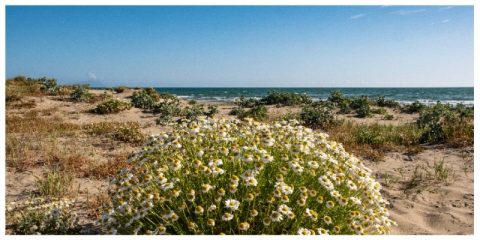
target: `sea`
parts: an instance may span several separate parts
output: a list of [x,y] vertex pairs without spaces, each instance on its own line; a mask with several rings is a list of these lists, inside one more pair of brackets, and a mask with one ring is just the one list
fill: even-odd
[[468,106],[474,106],[474,87],[457,87],[453,88],[155,88],[158,92],[174,94],[183,99],[206,100],[214,101],[229,102],[241,97],[252,98],[262,98],[272,91],[281,91],[306,94],[310,96],[315,100],[326,100],[332,91],[339,90],[346,96],[352,97],[359,96],[367,96],[370,98],[375,98],[379,96],[385,96],[386,98],[393,99],[402,104],[408,104],[417,101],[429,105],[434,104],[438,101],[454,105],[461,103]]

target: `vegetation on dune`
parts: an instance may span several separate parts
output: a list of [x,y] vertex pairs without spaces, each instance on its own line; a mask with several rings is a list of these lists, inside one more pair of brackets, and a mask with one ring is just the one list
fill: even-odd
[[144,90],[134,92],[131,98],[132,105],[137,108],[145,109],[147,110],[152,109],[155,103],[159,98],[157,94],[147,90],[143,89]]
[[400,104],[394,100],[392,99],[386,99],[385,96],[379,96],[376,101],[376,105],[380,107],[396,108],[400,107]]
[[265,105],[261,104],[253,107],[249,109],[246,109],[242,107],[237,107],[233,108],[230,112],[230,115],[234,115],[238,117],[239,119],[252,118],[258,121],[268,120],[268,111]]
[[130,143],[136,145],[141,145],[146,141],[147,137],[146,135],[142,133],[140,125],[136,122],[101,122],[97,123],[93,123],[82,126],[89,134],[96,136],[105,136],[114,140],[122,142]]
[[311,97],[305,94],[302,94],[289,92],[271,91],[273,92],[269,92],[267,96],[263,97],[260,101],[264,104],[269,105],[279,105],[290,106],[304,104],[308,104],[312,102],[312,101]]
[[375,161],[382,160],[385,152],[394,151],[409,151],[418,148],[419,138],[421,135],[421,131],[417,128],[415,124],[407,124],[398,126],[378,124],[369,125],[363,124],[356,124],[350,121],[347,121],[343,123],[327,129],[327,131],[334,140],[342,143],[348,151],[350,151],[366,159]]
[[356,97],[352,99],[350,104],[350,108],[354,110],[357,115],[357,117],[361,118],[370,117],[372,113],[371,112],[370,104],[369,99],[367,96],[362,96],[360,97]]
[[89,86],[87,85],[75,85],[74,84],[73,89],[70,95],[71,100],[75,101],[76,102],[83,102],[91,100],[93,96],[89,91]]
[[13,202],[6,205],[7,226],[12,229],[14,234],[22,234],[29,235],[46,234],[51,235],[78,234],[80,230],[78,222],[78,217],[73,210],[74,201],[66,199],[38,198],[30,199],[21,202]]
[[323,129],[327,129],[339,123],[334,113],[334,105],[329,102],[319,102],[314,104],[303,107],[302,111],[300,114],[300,118],[304,125],[313,129],[317,129],[318,128]]
[[235,100],[234,103],[238,106],[242,108],[252,108],[261,105],[265,104],[260,100],[253,98],[246,98],[242,96],[240,98]]
[[95,108],[91,110],[92,113],[101,114],[108,114],[117,113],[126,110],[130,109],[132,107],[131,103],[118,99],[113,99],[113,98],[104,101],[96,106]]
[[251,121],[204,119],[184,123],[175,127],[173,132],[158,136],[130,159],[133,164],[131,169],[122,171],[112,180],[110,192],[111,204],[105,208],[101,222],[107,233],[128,234],[302,234],[379,234],[388,233],[393,222],[389,219],[386,203],[380,194],[380,184],[373,179],[369,172],[357,158],[345,152],[340,144],[328,140],[325,134],[314,132],[295,123],[279,122],[270,125]]
[[459,105],[455,107],[439,103],[431,107],[425,108],[420,112],[420,116],[417,120],[417,125],[423,132],[420,138],[420,142],[425,143],[447,143],[453,146],[465,146],[473,144],[473,109],[467,108],[463,105]]
[[426,105],[423,104],[418,101],[414,101],[414,102],[403,107],[402,110],[404,112],[412,114],[413,113],[417,113],[421,112],[425,107],[426,109]]
[[129,88],[126,86],[119,86],[114,88],[113,87],[113,91],[116,93],[122,93]]
[[[439,103],[429,106],[417,102],[399,107],[398,103],[380,96],[373,101],[367,97],[346,97],[340,92],[332,92],[327,101],[313,102],[307,98],[302,100],[301,94],[272,93],[262,99],[240,98],[231,113],[244,121],[235,120],[209,119],[218,113],[218,106],[199,104],[194,100],[185,105],[174,95],[157,92],[153,89],[140,89],[134,93],[130,103],[113,98],[112,94],[91,94],[87,86],[59,86],[55,79],[17,77],[6,81],[6,111],[16,110],[6,115],[6,166],[13,171],[22,171],[42,167],[42,172],[33,183],[34,188],[31,193],[42,198],[7,204],[6,218],[8,230],[15,234],[79,234],[77,211],[61,197],[73,197],[73,178],[105,179],[115,177],[107,198],[99,192],[97,200],[89,201],[89,217],[97,216],[108,233],[176,234],[372,234],[388,232],[391,224],[386,213],[386,206],[379,194],[377,182],[365,170],[361,162],[347,151],[366,160],[379,161],[389,151],[414,155],[430,144],[451,147],[467,148],[473,145],[473,108],[459,104],[455,106]],[[179,119],[171,131],[149,141],[141,129],[146,126],[135,122],[102,122],[82,124],[69,123],[58,113],[58,107],[41,109],[44,98],[80,102],[93,108],[92,112],[102,114],[120,112],[132,105],[144,109],[146,114],[158,117],[158,124],[169,124]],[[431,183],[449,183],[453,178],[453,170],[441,160],[430,164],[418,165],[410,178],[404,178],[404,192],[419,191]],[[395,112],[418,113],[416,122],[404,124],[359,124],[357,119],[339,121],[337,114],[355,113],[357,117],[373,116],[377,119],[392,120]],[[272,122],[276,115],[268,116],[267,102],[274,105],[301,106],[287,109],[292,112],[279,117],[290,121]],[[128,160],[132,147],[142,146],[141,151]],[[122,152],[111,152],[114,146],[121,146]],[[108,204],[102,215],[99,209],[103,203]],[[372,218],[380,218],[381,224],[372,224]],[[252,121],[250,117],[259,121],[267,121],[271,124]],[[97,153],[107,158],[99,161]],[[96,106],[91,103],[102,100]]]

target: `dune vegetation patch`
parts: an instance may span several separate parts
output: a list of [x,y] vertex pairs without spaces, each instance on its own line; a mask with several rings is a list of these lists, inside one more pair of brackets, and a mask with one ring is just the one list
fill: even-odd
[[227,120],[198,119],[180,124],[171,132],[156,137],[130,158],[131,168],[120,171],[111,182],[109,193],[112,205],[105,207],[100,223],[107,233],[128,234],[341,234],[386,234],[394,222],[388,218],[387,202],[380,195],[381,186],[357,157],[346,152],[341,144],[329,140],[326,134],[313,131],[300,125],[295,121],[283,121],[270,124],[259,123],[249,119],[245,121]]

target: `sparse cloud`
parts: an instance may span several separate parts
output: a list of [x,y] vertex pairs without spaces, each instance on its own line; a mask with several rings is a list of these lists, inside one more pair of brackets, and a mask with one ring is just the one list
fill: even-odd
[[358,14],[350,16],[350,19],[358,19],[366,16],[368,14],[365,13],[361,13],[363,14]]
[[389,13],[391,14],[400,15],[402,16],[414,14],[425,12],[427,11],[424,9],[414,9],[412,10],[399,10],[391,12]]
[[442,23],[446,23],[450,22],[450,19],[445,19],[440,22]]
[[88,75],[88,79],[91,80],[96,80],[97,78],[96,74],[92,72],[89,72]]
[[453,8],[453,6],[443,6],[445,7],[441,7],[440,6],[439,11],[445,11]]

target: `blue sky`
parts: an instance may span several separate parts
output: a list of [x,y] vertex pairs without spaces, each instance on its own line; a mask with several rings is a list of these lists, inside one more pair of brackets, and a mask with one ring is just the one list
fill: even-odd
[[172,87],[428,87],[473,86],[473,6],[350,6],[264,7],[168,7],[164,6],[120,7],[46,7],[6,6],[6,78],[18,75],[55,77],[62,83],[90,83],[97,86],[114,86],[118,85]]

